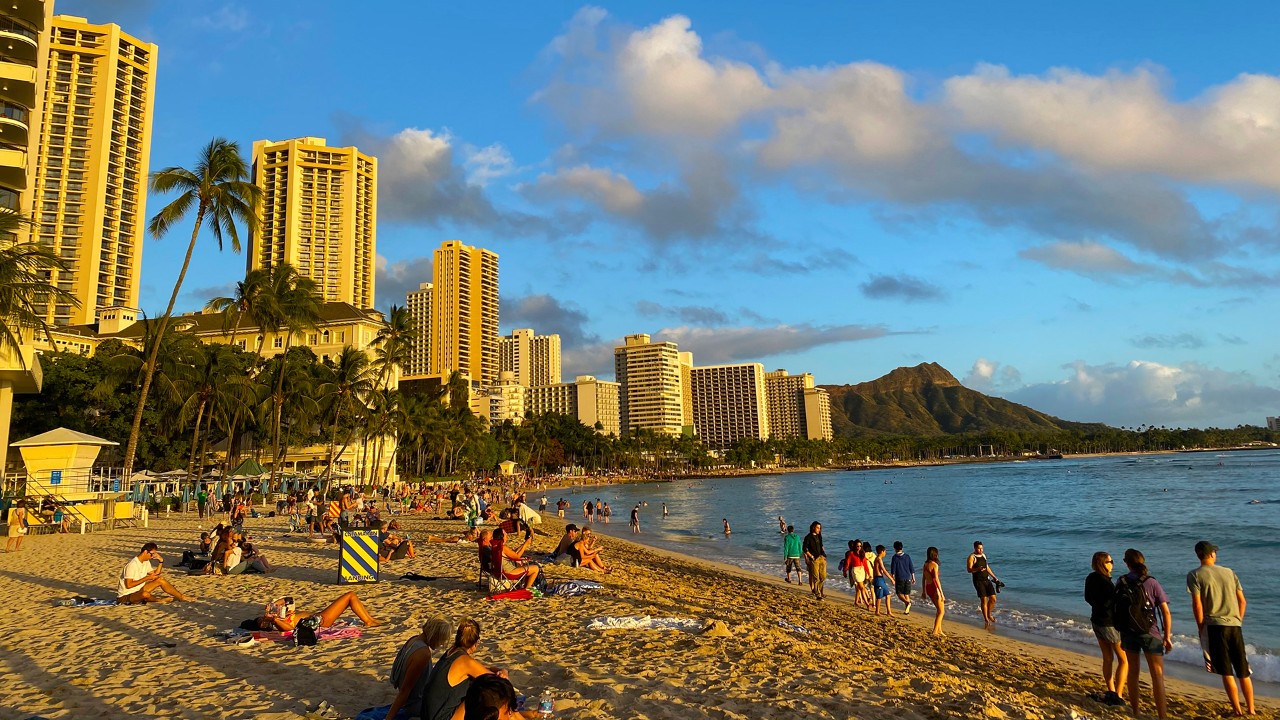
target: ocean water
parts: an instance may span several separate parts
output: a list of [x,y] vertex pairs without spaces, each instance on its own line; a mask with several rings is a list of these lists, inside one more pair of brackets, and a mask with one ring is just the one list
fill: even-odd
[[[889,546],[901,539],[920,572],[927,546],[938,546],[949,613],[977,618],[976,598],[964,564],[975,540],[982,540],[993,570],[1007,585],[997,601],[997,625],[1095,648],[1082,586],[1094,551],[1109,551],[1123,573],[1122,554],[1131,546],[1144,552],[1151,572],[1169,594],[1176,643],[1170,661],[1201,665],[1185,575],[1199,565],[1192,546],[1202,538],[1219,545],[1219,563],[1238,572],[1248,600],[1244,631],[1256,680],[1280,682],[1280,451],[1262,450],[1125,456],[867,471],[833,471],[581,488],[548,493],[551,508],[561,496],[572,502],[566,520],[582,523],[582,500],[599,498],[613,507],[611,525],[595,524],[597,532],[780,576],[783,558],[777,520],[780,514],[803,536],[814,519],[822,523],[829,570],[828,591],[848,590],[836,567],[851,538]],[[630,535],[628,524],[630,509],[642,502],[641,535]],[[733,533],[725,538],[721,518],[729,519]],[[668,503],[669,517],[662,518],[662,502]]]

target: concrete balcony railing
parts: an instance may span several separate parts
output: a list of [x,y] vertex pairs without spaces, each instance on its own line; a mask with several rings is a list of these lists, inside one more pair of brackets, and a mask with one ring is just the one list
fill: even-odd
[[11,101],[27,107],[34,106],[36,99],[36,67],[10,61],[0,58],[0,99]]

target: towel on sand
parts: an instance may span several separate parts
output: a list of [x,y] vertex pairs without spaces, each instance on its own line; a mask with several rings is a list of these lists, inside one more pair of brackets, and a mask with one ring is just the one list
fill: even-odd
[[588,622],[587,629],[672,629],[690,631],[697,631],[703,628],[703,622],[695,619],[687,619],[670,617],[662,618],[657,618],[646,616],[625,616],[615,617],[607,616],[594,618]]

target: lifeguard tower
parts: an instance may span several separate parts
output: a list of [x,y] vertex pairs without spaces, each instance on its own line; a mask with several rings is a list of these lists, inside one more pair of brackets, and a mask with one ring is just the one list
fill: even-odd
[[119,522],[133,522],[134,503],[119,499],[123,490],[119,479],[93,473],[93,466],[101,449],[118,443],[65,428],[59,428],[14,443],[10,446],[19,449],[25,468],[23,495],[27,498],[28,520],[33,529],[50,524],[51,518],[40,516],[40,504],[48,497],[63,512],[70,513],[73,521],[79,524],[81,533],[99,524],[109,529]]

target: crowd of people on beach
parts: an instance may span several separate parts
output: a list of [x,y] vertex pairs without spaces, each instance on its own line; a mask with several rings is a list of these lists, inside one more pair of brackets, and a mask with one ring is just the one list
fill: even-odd
[[[366,494],[355,488],[341,488],[330,501],[315,487],[277,499],[275,516],[287,520],[289,531],[331,543],[357,527],[377,534],[379,561],[384,564],[417,557],[414,540],[402,531],[398,516],[425,512],[462,522],[465,531],[449,537],[423,536],[418,542],[475,543],[482,573],[488,572],[505,588],[534,591],[546,588],[548,566],[570,566],[610,574],[591,523],[609,523],[611,507],[600,499],[583,501],[584,524],[568,523],[552,550],[534,553],[534,529],[542,517],[528,505],[526,493],[512,483],[483,485],[405,486]],[[1098,702],[1140,710],[1139,666],[1145,658],[1157,717],[1169,717],[1163,662],[1174,641],[1168,595],[1149,570],[1142,552],[1130,547],[1123,555],[1126,572],[1115,579],[1111,554],[1095,552],[1084,588],[1091,625],[1102,655],[1103,690],[1093,696]],[[396,693],[392,704],[366,711],[361,720],[501,718],[534,715],[518,707],[516,694],[505,672],[482,664],[474,656],[481,628],[473,619],[462,619],[455,628],[438,616],[428,621],[397,653],[389,674]],[[1202,540],[1194,548],[1199,564],[1185,579],[1207,668],[1219,675],[1235,715],[1255,714],[1254,692],[1241,629],[1247,603],[1237,574],[1217,563],[1218,547]],[[900,540],[887,546],[856,538],[848,541],[837,567],[857,606],[877,616],[894,616],[895,604],[907,615],[921,598],[934,609],[932,634],[943,637],[947,598],[942,586],[939,548],[928,546],[920,573]],[[276,566],[254,545],[245,528],[247,519],[261,516],[242,493],[225,493],[216,504],[201,502],[202,517],[222,511],[221,521],[184,552],[179,566],[194,574],[232,575],[275,572]],[[291,596],[269,602],[254,623],[260,631],[285,632],[331,628],[348,611],[368,629],[382,624],[353,592],[345,592],[318,612],[299,612]],[[174,585],[155,542],[148,542],[128,561],[118,577],[116,602],[127,605],[196,600]],[[785,583],[800,583],[804,572],[813,598],[823,601],[828,578],[822,523],[814,520],[803,537],[779,515],[777,524],[782,537]],[[997,576],[981,542],[976,540],[965,562],[985,628],[994,626],[997,598],[1004,584]],[[643,502],[631,508],[630,531],[638,533]],[[561,497],[554,506],[562,519],[571,504]],[[726,539],[732,531],[727,517],[721,521]],[[10,519],[10,539],[22,542]],[[539,511],[547,512],[548,498],[539,500]]]

